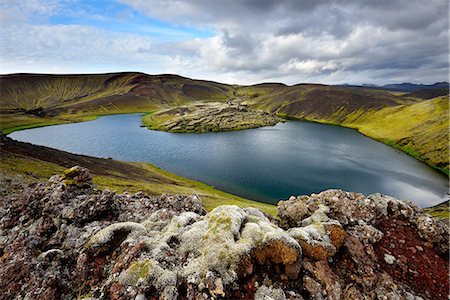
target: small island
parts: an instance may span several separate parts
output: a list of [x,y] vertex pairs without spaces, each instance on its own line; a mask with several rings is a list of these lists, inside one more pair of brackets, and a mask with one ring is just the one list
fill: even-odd
[[278,117],[274,114],[249,108],[246,104],[230,101],[224,102],[206,102],[196,103],[192,105],[180,106],[164,110],[144,116],[143,121],[144,125],[150,129],[182,133],[198,133],[240,130],[268,126],[273,126],[280,122],[284,122],[284,119]]

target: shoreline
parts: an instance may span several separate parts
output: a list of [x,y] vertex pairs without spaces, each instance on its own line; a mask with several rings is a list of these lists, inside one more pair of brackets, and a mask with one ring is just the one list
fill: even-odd
[[[12,127],[7,127],[1,130],[2,134],[7,136],[13,132],[36,128],[59,125],[70,124],[93,121],[100,117],[116,115],[141,114],[142,116],[142,123],[141,127],[145,127],[149,130],[153,130],[177,133],[205,133],[207,132],[189,131],[171,131],[160,128],[155,128],[146,124],[145,117],[156,112],[142,112],[138,111],[136,112],[111,113],[83,116],[78,119],[56,119],[54,123],[48,123],[42,124],[38,123]],[[283,120],[292,121],[310,122],[324,125],[337,126],[354,130],[363,135],[373,140],[384,144],[394,149],[402,152],[427,165],[429,167],[450,178],[450,173],[449,171],[429,163],[421,157],[417,150],[412,151],[407,151],[393,141],[389,141],[384,139],[378,139],[362,132],[360,130],[357,126],[348,126],[333,122],[324,120],[320,120],[287,116],[282,114],[275,115]],[[213,131],[208,132],[221,132],[234,131],[259,128],[270,126],[275,126],[273,125],[263,125],[258,127]],[[280,121],[274,125],[279,123],[284,121]]]
[[[318,124],[332,126],[336,126],[353,130],[357,131],[360,134],[375,141],[382,143],[392,148],[408,155],[425,164],[435,170],[445,175],[449,178],[450,176],[449,170],[447,170],[438,167],[432,164],[427,163],[425,159],[420,156],[420,154],[414,155],[409,151],[404,150],[401,145],[396,144],[393,140],[389,141],[385,139],[378,139],[362,132],[360,130],[357,126],[348,126],[341,124],[329,121],[304,118],[301,118],[286,116],[279,115],[279,117],[294,121],[299,121],[316,123]],[[412,151],[417,152],[417,149]]]
[[[340,127],[354,130],[363,135],[373,140],[384,144],[392,148],[400,151],[412,157],[449,178],[450,176],[449,170],[444,169],[427,162],[426,160],[421,157],[417,150],[407,151],[409,149],[403,149],[401,145],[396,144],[395,141],[390,141],[383,139],[378,139],[362,132],[360,130],[357,126],[348,126],[330,121],[295,117],[282,115],[277,113],[277,117],[286,120],[309,122],[325,125],[338,126]],[[36,128],[59,125],[86,122],[95,120],[100,117],[113,115],[134,114],[142,114],[142,123],[141,127],[145,127],[149,130],[156,130],[160,131],[171,132],[162,128],[154,128],[146,124],[145,117],[155,113],[156,112],[126,112],[120,113],[109,113],[83,116],[78,119],[57,119],[52,123],[38,123],[12,127],[7,127],[1,130],[2,134],[8,135],[16,131],[18,131]],[[255,127],[214,131],[207,131],[210,132],[221,132],[243,130],[271,126],[269,125]],[[205,133],[207,132],[187,131],[178,131],[173,133],[189,134],[190,133]]]

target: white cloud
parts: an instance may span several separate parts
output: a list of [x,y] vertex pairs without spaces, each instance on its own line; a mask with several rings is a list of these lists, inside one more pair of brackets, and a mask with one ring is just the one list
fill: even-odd
[[288,61],[289,62],[281,66],[280,69],[285,72],[298,71],[305,73],[319,73],[330,70],[330,71],[337,70],[339,66],[337,62],[331,61],[322,62],[317,60],[311,60],[311,59],[299,61],[299,60],[295,58]]
[[20,2],[20,6],[11,4],[16,2],[2,1],[0,15],[3,28],[1,38],[2,72],[67,72],[72,73],[134,70],[150,73],[176,73],[186,76],[235,83],[255,83],[263,81],[280,81],[290,84],[301,82],[346,83],[380,83],[409,81],[429,83],[448,79],[448,6],[445,0],[417,1],[396,0],[390,1],[353,1],[347,0],[297,1],[293,0],[279,1],[262,0],[242,1],[220,1],[194,0],[188,1],[120,0],[131,7],[148,16],[183,26],[187,24],[201,29],[208,28],[217,32],[214,36],[206,38],[191,38],[188,34],[181,40],[172,41],[160,37],[174,30],[159,28],[156,36],[153,32],[127,33],[125,28],[120,32],[87,25],[51,25],[42,20],[61,11],[70,11],[70,0],[59,1],[28,0]]
[[78,71],[80,66],[95,70],[95,66],[107,66],[133,69],[142,66],[153,67],[157,69],[164,65],[165,61],[164,56],[156,53],[141,50],[144,49],[152,49],[153,43],[150,38],[130,34],[116,33],[88,26],[76,25],[23,25],[4,28],[2,32],[2,55],[4,63],[3,69],[7,72],[9,68],[20,67],[26,70],[26,65],[43,65],[63,67],[67,68],[75,67],[74,72]]

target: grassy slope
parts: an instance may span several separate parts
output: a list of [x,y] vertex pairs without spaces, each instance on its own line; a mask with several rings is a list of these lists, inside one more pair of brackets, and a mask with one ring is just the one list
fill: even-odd
[[309,120],[322,123],[333,124],[357,129],[365,135],[402,150],[412,156],[423,161],[448,175],[449,170],[448,133],[449,120],[448,115],[448,95],[442,96],[429,100],[418,99],[416,93],[413,98],[410,94],[404,95],[381,90],[372,90],[314,85],[299,85],[291,87],[284,87],[280,86],[271,91],[265,88],[260,88],[256,86],[242,88],[240,92],[247,96],[257,95],[249,100],[252,106],[261,109],[276,113],[282,116]]
[[248,200],[215,189],[205,184],[184,178],[165,171],[146,163],[132,163],[72,154],[45,147],[15,141],[8,139],[2,143],[0,150],[0,168],[5,176],[15,176],[20,175],[23,180],[29,183],[45,180],[55,174],[61,173],[65,169],[75,165],[79,165],[89,168],[93,174],[95,184],[101,188],[107,188],[120,192],[132,192],[143,191],[148,194],[156,195],[163,194],[175,194],[190,195],[195,194],[200,196],[206,209],[210,210],[219,205],[234,204],[245,207],[250,206],[259,208],[275,216],[276,206]]
[[214,101],[222,101],[228,99],[234,89],[230,86],[206,81],[193,80],[175,75],[160,75],[154,76],[138,73],[118,73],[114,74],[82,75],[55,75],[21,74],[0,76],[0,130],[5,133],[26,128],[87,120],[98,116],[119,113],[149,112],[206,99]]
[[433,207],[428,208],[424,209],[427,213],[435,217],[441,218],[448,219],[450,218],[450,200],[447,200],[440,204]]
[[433,166],[441,170],[448,175],[449,170],[448,159],[449,155],[448,142],[448,132],[449,124],[448,113],[449,109],[448,98],[444,96],[410,105],[390,107],[377,110],[367,111],[363,113],[357,112],[348,116],[341,124],[345,126],[357,128],[361,133],[400,149],[414,157],[424,161]]

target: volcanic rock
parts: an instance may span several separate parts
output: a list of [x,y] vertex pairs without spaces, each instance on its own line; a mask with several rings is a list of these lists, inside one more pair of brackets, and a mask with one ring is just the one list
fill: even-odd
[[444,299],[448,297],[448,223],[427,215],[414,204],[379,194],[369,196],[338,190],[330,190],[308,196],[293,197],[278,204],[278,219],[266,215],[257,209],[232,206],[219,206],[209,212],[204,211],[199,197],[175,195],[147,196],[141,192],[131,195],[95,189],[89,170],[75,166],[61,175],[52,176],[48,182],[31,185],[20,194],[3,197],[0,206],[0,299],[209,299],[213,298],[300,299]]

